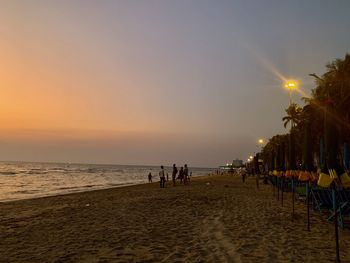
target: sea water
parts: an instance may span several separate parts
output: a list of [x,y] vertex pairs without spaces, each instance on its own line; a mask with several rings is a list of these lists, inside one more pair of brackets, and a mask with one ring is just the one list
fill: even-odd
[[[152,173],[154,181],[159,181],[158,171],[161,169],[157,166],[142,166],[120,165],[104,165],[82,164],[52,163],[5,162],[0,162],[0,202],[56,195],[93,190],[124,186],[144,183],[148,182],[148,172]],[[194,168],[188,167],[193,176],[203,176],[213,171],[213,169],[207,168]],[[171,180],[172,167],[165,167],[166,173],[169,173],[169,180]]]

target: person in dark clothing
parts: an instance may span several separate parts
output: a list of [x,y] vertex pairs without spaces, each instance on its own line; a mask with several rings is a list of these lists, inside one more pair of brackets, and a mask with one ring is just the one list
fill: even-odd
[[178,168],[177,170],[176,164],[173,164],[173,168],[172,175],[173,186],[175,186],[176,182],[176,175],[178,172]]
[[152,183],[152,176],[151,172],[149,172],[148,177],[149,184],[150,183]]
[[246,175],[246,173],[245,169],[242,169],[241,172],[242,178],[242,182],[245,183]]
[[179,173],[178,179],[179,179],[181,184],[182,184],[184,177],[184,172],[183,167],[181,167]]
[[183,176],[184,180],[184,184],[188,184],[188,169],[187,164],[184,165]]

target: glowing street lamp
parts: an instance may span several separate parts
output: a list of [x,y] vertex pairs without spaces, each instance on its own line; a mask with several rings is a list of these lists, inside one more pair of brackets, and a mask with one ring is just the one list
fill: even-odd
[[259,147],[260,145],[261,150],[262,150],[264,143],[265,143],[263,139],[259,139],[258,142]]
[[294,81],[288,81],[285,85],[286,88],[288,89],[292,89],[292,90],[297,88],[297,83]]
[[285,83],[285,87],[289,92],[290,105],[291,103],[292,105],[292,92],[298,88],[298,84],[297,82],[293,80],[290,80]]
[[[297,82],[293,80],[290,80],[285,83],[285,88],[289,90],[289,104],[291,107],[292,103],[292,92],[298,88],[298,86]],[[296,167],[292,167],[292,153],[293,155],[292,149],[293,145],[292,144],[292,134],[293,122],[293,118],[291,121],[291,125],[289,139],[289,170],[293,169]],[[294,177],[291,178],[292,188],[292,220],[294,220],[294,206],[295,192],[294,181]],[[283,205],[283,186],[282,188],[282,207]],[[281,179],[284,181],[284,178]]]

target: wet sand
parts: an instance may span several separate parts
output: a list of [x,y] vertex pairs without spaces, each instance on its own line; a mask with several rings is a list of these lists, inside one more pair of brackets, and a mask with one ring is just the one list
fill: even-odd
[[[306,231],[306,213],[305,204],[296,202],[296,219],[291,222],[291,198],[286,194],[284,208],[272,195],[271,186],[261,184],[258,191],[255,186],[255,179],[249,177],[244,185],[240,178],[231,176],[209,176],[194,179],[189,186],[171,186],[170,181],[165,189],[160,189],[157,183],[35,199],[0,204],[0,262],[270,262],[335,262],[334,226],[323,219],[317,213],[311,212],[311,232]],[[350,230],[340,230],[341,262],[350,262]]]

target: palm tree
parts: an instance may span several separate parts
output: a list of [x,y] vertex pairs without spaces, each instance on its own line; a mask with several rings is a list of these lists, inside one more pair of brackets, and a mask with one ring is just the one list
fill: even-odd
[[[317,87],[313,90],[312,95],[313,98],[324,113],[324,136],[326,147],[327,164],[328,168],[336,168],[340,164],[336,157],[340,155],[340,149],[343,148],[343,156],[347,150],[350,138],[350,109],[348,105],[350,104],[350,56],[348,53],[344,59],[338,59],[327,65],[326,67],[328,71],[320,77],[315,74],[311,74],[311,76],[315,77]],[[341,165],[348,169],[348,160]]]
[[[271,168],[283,169],[283,160],[287,152],[289,156],[288,168],[291,169],[295,168],[296,159],[302,161],[304,168],[308,170],[313,168],[313,155],[322,155],[321,145],[325,145],[327,163],[328,169],[335,168],[340,164],[339,156],[343,155],[348,156],[348,147],[350,140],[350,54],[346,54],[345,59],[338,59],[326,65],[327,71],[320,77],[315,74],[309,74],[315,78],[316,87],[312,90],[312,94],[311,98],[304,98],[305,106],[302,108],[293,102],[286,110],[286,116],[282,119],[286,128],[291,122],[291,130],[289,144],[280,138],[288,139],[288,135],[279,135],[273,136],[263,150],[262,155],[266,163],[270,164]],[[342,165],[349,169],[349,162],[345,157]],[[281,150],[282,141],[286,150],[282,155]]]
[[284,125],[285,129],[289,123],[292,123],[292,128],[296,127],[301,120],[302,107],[301,109],[297,104],[293,103],[292,102],[286,110],[285,110],[287,114],[288,115],[282,118]]
[[282,119],[284,122],[284,127],[286,128],[289,123],[291,123],[291,129],[289,137],[288,152],[289,157],[288,160],[288,167],[286,167],[290,170],[295,170],[296,168],[296,158],[295,154],[296,150],[296,144],[295,146],[296,141],[295,138],[296,128],[298,124],[299,124],[301,120],[302,108],[300,108],[297,104],[293,103],[292,102],[286,110],[287,116],[283,117]]

